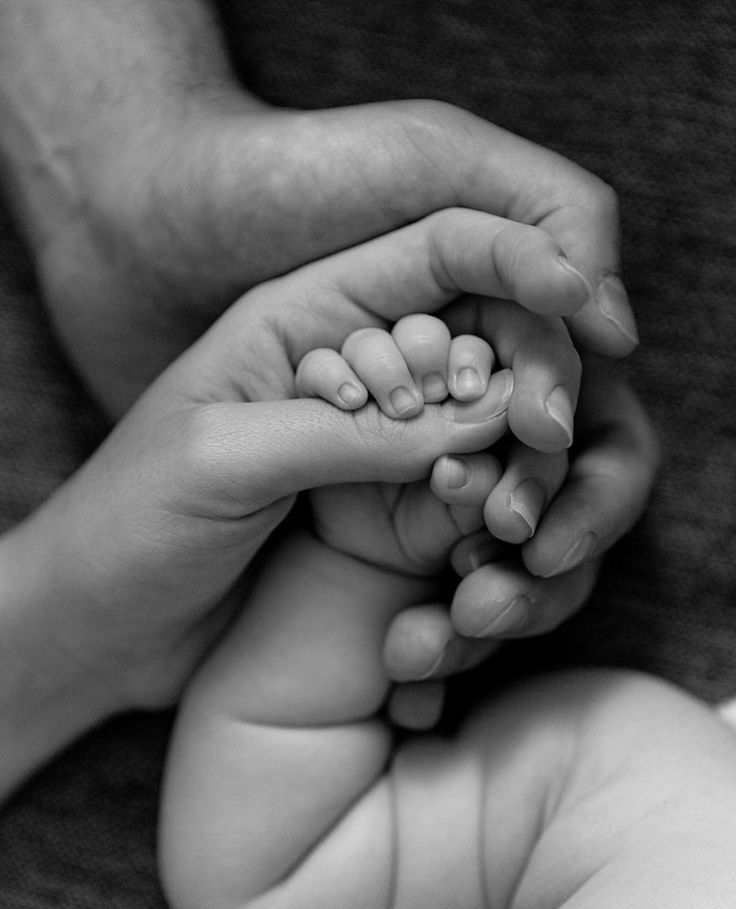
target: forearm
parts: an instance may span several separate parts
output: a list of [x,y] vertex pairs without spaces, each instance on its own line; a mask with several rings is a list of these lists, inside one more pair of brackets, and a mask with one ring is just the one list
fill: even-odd
[[113,703],[113,691],[92,670],[93,663],[80,660],[80,644],[66,608],[65,596],[58,588],[54,560],[30,525],[22,525],[0,538],[0,801],[8,796],[17,785],[77,737],[113,713],[120,706]]
[[391,808],[389,794],[382,780],[391,749],[391,730],[377,713],[389,689],[380,654],[387,623],[398,609],[429,594],[428,582],[396,575],[352,559],[307,537],[292,539],[272,554],[236,626],[201,671],[185,701],[171,748],[163,805],[162,866],[170,900],[177,909],[192,906],[243,906],[269,891],[274,906],[340,905],[338,880],[365,881],[373,888],[376,905],[386,901],[391,866]]
[[134,142],[143,155],[158,135],[164,134],[168,120],[175,120],[196,100],[225,98],[234,92],[234,83],[218,31],[206,4],[200,0],[121,0],[75,0],[63,3],[49,3],[44,0],[2,0],[0,14],[0,152],[10,193],[34,245],[45,241],[38,233],[40,223],[50,231],[49,218],[55,213],[67,220],[70,209],[84,216],[91,182],[96,180],[95,191],[102,195],[111,190],[104,184],[114,170],[109,163],[131,161],[130,146]]

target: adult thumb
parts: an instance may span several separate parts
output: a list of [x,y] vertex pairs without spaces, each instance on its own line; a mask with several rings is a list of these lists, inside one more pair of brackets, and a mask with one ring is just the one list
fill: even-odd
[[429,475],[434,461],[443,454],[468,453],[485,449],[495,443],[507,429],[506,412],[513,385],[511,371],[504,370],[494,374],[484,397],[468,404],[447,399],[443,404],[426,405],[421,414],[411,420],[399,421],[385,416],[373,402],[353,414],[344,412],[320,400],[305,399],[250,403],[230,402],[210,404],[199,409],[195,463],[197,472],[222,501],[235,504],[241,515],[254,512],[282,498],[310,488],[348,482],[411,482]]

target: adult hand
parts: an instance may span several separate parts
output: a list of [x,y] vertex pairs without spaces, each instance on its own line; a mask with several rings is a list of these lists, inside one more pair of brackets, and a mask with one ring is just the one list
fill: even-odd
[[[386,643],[385,659],[390,672],[397,681],[437,680],[476,664],[486,657],[492,641],[536,635],[553,629],[583,606],[596,580],[600,558],[637,521],[644,508],[659,461],[659,446],[645,412],[616,365],[588,357],[584,361],[576,422],[576,439],[567,480],[544,514],[534,536],[521,547],[508,547],[482,533],[466,538],[454,549],[453,565],[462,578],[449,611],[435,607],[421,607],[398,615]],[[468,484],[472,484],[473,459],[467,459]],[[401,698],[414,696],[409,689]]]
[[42,289],[61,337],[92,390],[111,413],[119,415],[152,379],[241,293],[263,280],[446,207],[465,206],[543,228],[552,235],[589,284],[589,302],[570,320],[576,340],[583,346],[614,356],[631,352],[637,331],[619,272],[616,196],[603,182],[567,160],[448,104],[424,101],[393,102],[332,110],[301,112],[271,108],[246,93],[232,75],[216,28],[202,0],[73,2],[62,9],[39,0],[15,0],[0,9],[0,103],[5,127],[0,142],[7,183],[34,253]]
[[[580,346],[613,356],[627,354],[636,344],[636,328],[620,278],[616,197],[609,187],[571,162],[452,106],[434,102],[397,102],[326,111],[302,112],[271,109],[243,91],[230,71],[218,32],[202,0],[75,2],[59,9],[40,0],[15,0],[0,9],[0,102],[3,114],[2,158],[9,188],[35,257],[42,288],[59,333],[82,375],[110,414],[121,414],[152,378],[242,291],[272,276],[450,205],[468,206],[538,226],[550,233],[588,283],[588,301],[568,322]],[[584,598],[595,574],[595,561],[542,583],[527,569],[547,573],[564,562],[563,544],[598,536],[597,558],[638,513],[656,461],[647,420],[618,374],[611,377],[612,394],[598,400],[582,424],[608,425],[610,408],[616,398],[615,431],[601,434],[593,448],[577,444],[571,475],[588,479],[563,494],[511,575],[498,562],[484,568],[474,581],[516,589],[518,602],[533,592],[535,611],[549,628]],[[622,480],[623,494],[604,497],[594,476],[596,461]],[[573,567],[574,553],[562,567]]]

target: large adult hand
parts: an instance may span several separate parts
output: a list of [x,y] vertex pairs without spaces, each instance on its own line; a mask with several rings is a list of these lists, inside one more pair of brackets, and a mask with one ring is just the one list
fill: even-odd
[[615,194],[603,182],[565,159],[446,103],[407,101],[307,113],[273,109],[250,96],[235,82],[206,4],[199,0],[73,2],[61,8],[38,0],[12,0],[0,8],[0,98],[4,127],[0,141],[7,183],[34,252],[42,288],[61,337],[91,388],[112,414],[121,414],[155,375],[241,293],[268,278],[446,207],[464,205],[548,230],[589,284],[589,301],[570,322],[579,344],[613,356],[628,353],[635,344],[636,328],[618,272],[618,226]]

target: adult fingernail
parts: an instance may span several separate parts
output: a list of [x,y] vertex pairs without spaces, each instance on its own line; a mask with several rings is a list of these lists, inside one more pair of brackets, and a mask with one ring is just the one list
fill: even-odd
[[488,564],[499,557],[499,552],[502,545],[485,531],[482,531],[460,540],[453,549],[450,557],[452,568],[458,576],[465,577],[482,566]]
[[444,378],[438,373],[432,373],[424,377],[422,384],[422,391],[426,402],[434,402],[443,400],[447,395],[448,390]]
[[466,464],[461,460],[453,457],[445,456],[442,460],[442,469],[444,473],[444,480],[447,487],[451,489],[460,489],[466,485],[469,479],[469,471]]
[[583,274],[576,269],[563,254],[558,257],[558,263],[565,273],[573,278],[575,283],[575,297],[578,304],[578,308],[584,305],[591,297],[591,288],[590,284]]
[[571,401],[568,392],[562,385],[555,387],[550,393],[545,402],[545,408],[550,417],[558,424],[565,434],[566,438],[566,447],[570,447],[573,440],[573,413]]
[[417,675],[415,681],[421,681],[429,679],[437,673],[445,659],[447,648],[446,644],[436,658],[425,671]]
[[544,577],[551,577],[565,572],[581,563],[596,553],[599,547],[599,540],[596,534],[592,531],[588,531],[573,543],[556,567],[551,571],[545,574]]
[[523,522],[527,525],[530,537],[534,534],[540,516],[546,500],[546,491],[536,479],[528,478],[518,485],[508,496],[507,505],[510,510],[520,517]]
[[482,395],[485,390],[485,386],[478,372],[471,367],[463,367],[457,374],[455,378],[455,388],[457,393],[463,396],[472,397]]
[[338,396],[346,407],[353,407],[358,406],[364,402],[364,395],[358,387],[349,383],[343,383],[338,390]]
[[415,394],[405,387],[398,387],[390,393],[389,398],[396,415],[401,416],[410,413],[418,408],[419,402]]
[[532,602],[527,596],[520,594],[513,598],[492,621],[477,632],[472,633],[471,637],[497,637],[503,635],[512,635],[517,634],[526,629],[530,623],[532,606]]
[[471,402],[462,402],[451,399],[441,405],[445,416],[457,423],[475,423],[486,422],[501,416],[507,410],[513,389],[513,373],[507,369],[498,372],[493,375],[485,394],[480,398]]
[[605,318],[615,326],[624,337],[634,345],[639,345],[639,336],[624,284],[616,274],[608,274],[600,281],[596,293],[596,302],[600,311]]

